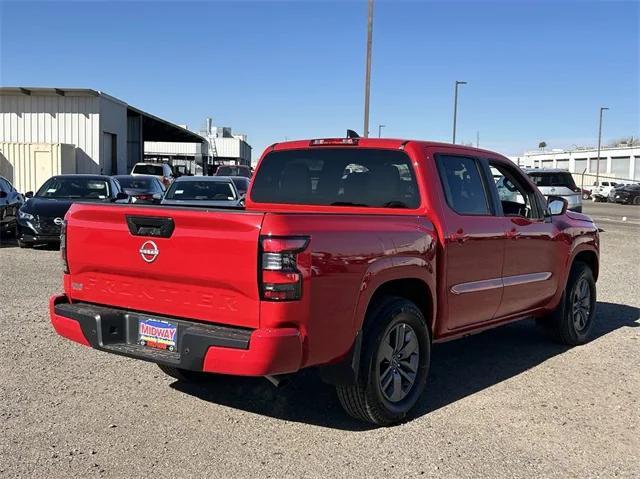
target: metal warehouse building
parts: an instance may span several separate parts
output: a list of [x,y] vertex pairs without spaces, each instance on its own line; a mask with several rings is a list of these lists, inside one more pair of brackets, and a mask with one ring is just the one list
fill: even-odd
[[128,173],[136,162],[144,160],[144,141],[178,142],[200,144],[206,140],[200,135],[129,105],[123,101],[102,92],[88,89],[0,87],[0,175],[10,179],[19,191],[35,190],[51,175],[65,173],[88,173],[121,174]]

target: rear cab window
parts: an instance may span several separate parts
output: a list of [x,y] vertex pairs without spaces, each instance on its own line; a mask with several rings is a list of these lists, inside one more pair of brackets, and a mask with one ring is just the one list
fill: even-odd
[[409,157],[404,151],[366,148],[319,148],[315,149],[287,150],[270,152],[263,159],[257,171],[251,191],[251,200],[256,203],[264,203],[329,206],[340,207],[367,207],[401,209],[417,209],[421,203],[415,174]]

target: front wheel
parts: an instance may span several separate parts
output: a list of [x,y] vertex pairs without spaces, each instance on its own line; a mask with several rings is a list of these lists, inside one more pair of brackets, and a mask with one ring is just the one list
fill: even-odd
[[351,416],[377,425],[386,426],[401,422],[415,405],[425,387],[430,361],[430,337],[424,316],[414,303],[405,299],[396,297],[388,297],[377,304],[367,316],[363,340],[363,347],[357,384],[345,386],[337,386],[337,394],[344,409]]
[[592,270],[586,263],[576,262],[572,267],[562,299],[557,308],[548,316],[539,320],[539,321],[556,341],[571,346],[580,345],[587,342],[595,320],[596,298],[596,286]]

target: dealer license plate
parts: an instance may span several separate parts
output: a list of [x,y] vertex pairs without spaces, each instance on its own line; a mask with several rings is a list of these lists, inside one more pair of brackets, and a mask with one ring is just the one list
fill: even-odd
[[154,319],[140,319],[138,323],[138,344],[148,347],[159,349],[167,350],[172,352],[177,351],[177,324],[169,321]]

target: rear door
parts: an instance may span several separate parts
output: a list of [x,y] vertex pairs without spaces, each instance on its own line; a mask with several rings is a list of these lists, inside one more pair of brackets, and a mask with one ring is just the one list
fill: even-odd
[[450,154],[435,154],[438,169],[446,200],[442,225],[445,244],[446,264],[445,276],[446,280],[445,293],[448,311],[448,329],[457,329],[492,319],[500,304],[502,292],[501,274],[503,265],[504,243],[504,225],[502,220],[496,217],[487,189],[487,181],[494,181],[486,176],[478,159],[469,156]]
[[68,226],[67,231],[69,274],[65,279],[65,289],[74,301],[82,301],[183,318],[248,327],[258,327],[259,314],[258,275],[258,244],[263,214],[240,211],[205,210],[182,208],[75,204],[67,215]]

